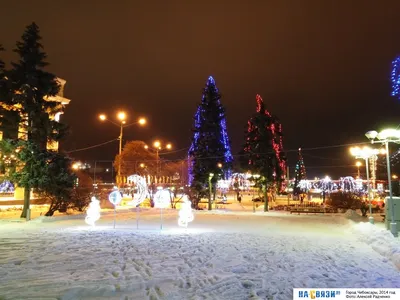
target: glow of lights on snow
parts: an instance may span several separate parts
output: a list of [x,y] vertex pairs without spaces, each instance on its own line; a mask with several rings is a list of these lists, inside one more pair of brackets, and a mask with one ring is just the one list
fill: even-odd
[[121,202],[122,198],[121,193],[118,191],[114,191],[110,193],[108,198],[111,203],[115,206],[116,206]]
[[191,207],[191,201],[189,201],[188,197],[185,195],[182,199],[183,201],[181,205],[181,210],[180,208],[179,214],[178,225],[183,227],[187,227],[189,222],[191,222],[194,220],[194,216],[193,211]]
[[133,182],[137,188],[137,192],[133,194],[133,200],[129,203],[134,206],[138,206],[140,204],[145,200],[149,193],[148,192],[148,187],[145,178],[139,175],[135,174],[128,177],[127,180],[129,182]]
[[87,215],[85,219],[85,221],[88,225],[95,226],[95,222],[99,220],[100,218],[100,209],[101,209],[100,205],[100,201],[95,198],[97,197],[93,197],[92,196],[91,201],[87,210]]
[[162,190],[158,190],[155,195],[154,198],[154,207],[159,208],[166,208],[170,206],[171,202],[171,197],[173,197],[170,190],[164,189]]

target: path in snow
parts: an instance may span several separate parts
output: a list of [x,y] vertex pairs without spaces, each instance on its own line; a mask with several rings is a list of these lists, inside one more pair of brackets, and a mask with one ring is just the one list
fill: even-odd
[[338,218],[306,216],[294,216],[278,215],[264,216],[199,214],[187,232],[176,227],[176,214],[170,213],[165,216],[165,230],[159,233],[158,215],[148,215],[143,217],[141,230],[137,231],[133,215],[121,214],[117,223],[119,227],[115,231],[110,226],[113,217],[104,217],[99,227],[92,229],[84,225],[83,220],[72,220],[38,224],[33,223],[4,225],[0,231],[0,298],[43,299],[223,299],[292,299],[292,288],[300,287],[400,287],[399,272],[392,263],[375,252],[370,246],[358,241]]

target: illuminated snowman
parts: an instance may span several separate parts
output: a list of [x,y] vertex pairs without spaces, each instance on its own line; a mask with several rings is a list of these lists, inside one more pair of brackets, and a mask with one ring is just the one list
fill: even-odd
[[191,207],[191,200],[190,202],[188,198],[186,195],[182,198],[183,202],[179,213],[178,225],[183,227],[187,227],[189,222],[191,222],[194,220],[194,216],[193,211]]
[[100,212],[101,208],[100,205],[100,201],[93,196],[91,199],[91,202],[87,210],[87,215],[85,219],[85,221],[88,225],[95,226],[95,222],[100,219]]

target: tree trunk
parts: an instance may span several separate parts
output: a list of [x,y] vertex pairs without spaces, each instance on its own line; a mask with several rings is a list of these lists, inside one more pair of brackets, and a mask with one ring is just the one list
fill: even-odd
[[268,199],[269,201],[268,197],[268,193],[267,189],[265,189],[264,194],[264,212],[267,212],[268,210]]
[[22,212],[20,217],[22,218],[26,218],[27,216],[27,211],[30,207],[30,193],[31,189],[26,187],[24,189],[24,204]]

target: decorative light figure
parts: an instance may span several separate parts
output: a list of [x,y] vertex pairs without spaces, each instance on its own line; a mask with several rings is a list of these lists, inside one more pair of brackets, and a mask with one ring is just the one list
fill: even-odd
[[101,208],[100,206],[100,202],[94,195],[91,199],[91,202],[87,210],[87,215],[85,219],[85,221],[88,225],[95,226],[95,222],[99,220],[100,218],[100,212]]
[[391,95],[400,99],[400,56],[398,56],[392,63],[391,82],[392,80],[392,91]]
[[143,202],[149,194],[148,189],[147,183],[145,178],[139,175],[135,174],[128,177],[127,180],[128,182],[132,182],[136,185],[137,189],[137,192],[133,194],[133,199],[130,203],[131,205],[136,206],[137,206]]
[[121,202],[122,198],[121,193],[118,191],[114,191],[110,193],[108,198],[110,202],[114,205],[114,207],[118,205]]
[[171,197],[173,197],[171,191],[167,189],[161,189],[157,191],[154,197],[154,207],[163,209],[169,207],[171,203]]
[[193,211],[191,207],[191,202],[188,198],[187,195],[184,195],[182,199],[183,201],[179,214],[178,225],[183,227],[187,227],[189,222],[191,222],[194,220],[194,216]]

